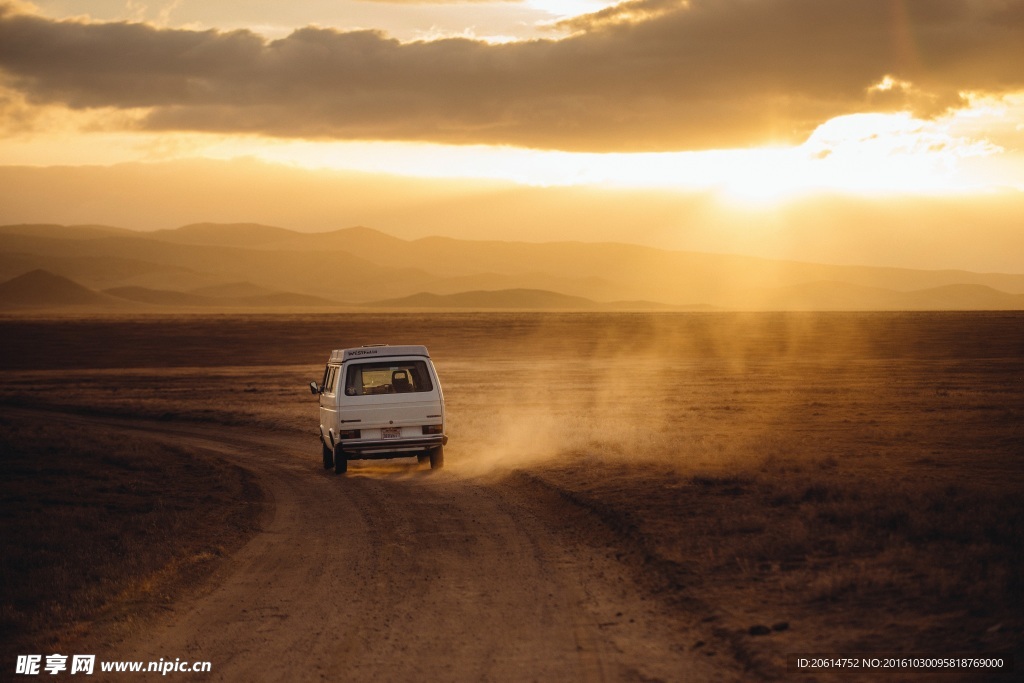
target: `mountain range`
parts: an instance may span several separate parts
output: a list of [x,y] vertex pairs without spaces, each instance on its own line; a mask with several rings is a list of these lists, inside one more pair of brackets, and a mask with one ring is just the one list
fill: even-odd
[[538,243],[464,240],[442,237],[403,240],[369,228],[355,227],[320,233],[303,233],[266,225],[204,223],[151,233],[98,225],[0,225],[0,307],[7,309],[85,307],[144,309],[253,309],[366,307],[399,308],[621,310],[1024,310],[1024,274],[828,265],[719,254],[664,250],[628,244],[569,242]]

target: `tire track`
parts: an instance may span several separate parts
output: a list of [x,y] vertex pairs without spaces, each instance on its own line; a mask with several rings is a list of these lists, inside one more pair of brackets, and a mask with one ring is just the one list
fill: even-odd
[[521,491],[528,478],[462,478],[448,471],[434,473],[402,462],[354,463],[347,477],[338,477],[321,469],[315,441],[285,434],[187,424],[143,423],[69,416],[70,420],[96,421],[206,451],[254,472],[274,504],[264,528],[228,561],[201,593],[184,597],[130,637],[97,650],[98,659],[211,661],[212,674],[174,674],[179,680],[542,681],[676,680],[689,677],[730,679],[680,649],[672,615],[628,583],[625,569],[584,543],[567,542],[567,530],[583,539],[589,532],[583,510],[568,516],[556,505],[549,507],[533,491]]

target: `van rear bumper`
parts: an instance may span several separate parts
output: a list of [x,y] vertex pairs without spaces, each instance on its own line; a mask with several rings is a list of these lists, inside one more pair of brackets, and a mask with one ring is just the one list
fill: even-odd
[[[404,451],[424,450],[445,445],[448,440],[447,435],[431,435],[422,437],[395,439],[369,439],[365,440],[355,439],[336,442],[336,448],[340,448],[347,454],[351,454],[357,457],[364,454],[368,456],[377,457],[389,452],[395,452],[402,455]],[[408,452],[403,455],[413,455],[416,453]]]

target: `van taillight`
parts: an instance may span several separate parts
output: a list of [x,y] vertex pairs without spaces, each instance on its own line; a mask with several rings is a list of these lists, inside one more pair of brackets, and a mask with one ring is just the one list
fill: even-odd
[[443,434],[443,425],[438,425],[422,425],[422,433],[425,435]]
[[353,430],[343,430],[339,431],[338,437],[341,439],[356,439],[361,438],[361,433],[359,429]]

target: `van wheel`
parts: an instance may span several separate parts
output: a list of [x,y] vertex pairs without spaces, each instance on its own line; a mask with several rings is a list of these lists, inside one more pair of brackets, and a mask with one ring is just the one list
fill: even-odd
[[432,450],[429,457],[430,461],[430,466],[432,470],[442,469],[444,465],[444,451],[443,446],[439,446]]
[[324,469],[331,469],[334,465],[334,456],[332,450],[328,448],[325,444],[322,444],[323,465]]
[[343,474],[347,472],[348,460],[343,451],[339,447],[334,454],[334,468],[335,474]]

